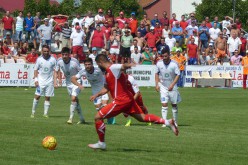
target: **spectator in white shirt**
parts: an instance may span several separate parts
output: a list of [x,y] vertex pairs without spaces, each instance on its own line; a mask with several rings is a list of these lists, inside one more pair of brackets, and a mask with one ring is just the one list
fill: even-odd
[[233,56],[234,55],[234,51],[237,50],[238,50],[239,53],[240,51],[242,42],[241,41],[239,37],[236,36],[238,35],[234,32],[233,34],[232,32],[232,36],[228,38],[227,45],[228,43],[227,50],[229,57]]
[[81,17],[79,13],[76,15],[76,19],[75,17],[72,22],[72,26],[74,27],[77,25],[74,25],[78,22],[80,27],[82,28],[83,21],[82,20],[80,17]]
[[217,23],[214,23],[212,28],[209,29],[210,38],[210,42],[214,43],[217,38],[218,38],[219,34],[221,31],[218,27],[217,29]]
[[168,38],[165,38],[165,43],[169,46],[170,50],[170,52],[175,45],[176,41],[176,39],[174,38],[172,38],[172,34],[170,31],[169,36]]
[[134,51],[131,55],[131,63],[138,65],[141,64],[141,58],[142,54],[138,51],[138,46],[135,46],[134,49]]
[[99,8],[101,9],[98,9],[98,13],[95,17],[95,27],[98,23],[99,24],[101,28],[103,26],[105,21],[105,17],[103,13],[103,9]]

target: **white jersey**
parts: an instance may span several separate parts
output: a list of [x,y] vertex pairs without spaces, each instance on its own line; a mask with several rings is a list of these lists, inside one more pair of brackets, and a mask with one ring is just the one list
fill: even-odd
[[136,93],[140,92],[139,91],[139,87],[133,76],[129,75],[128,76],[128,81],[131,83],[133,91]]
[[[57,62],[56,71],[61,70],[63,71],[61,72],[63,72],[66,79],[66,85],[68,86],[72,85],[71,81],[71,77],[75,75],[81,70],[82,70],[82,69],[77,59],[73,58],[71,58],[68,64],[65,63],[62,58],[59,58]],[[81,83],[81,79],[79,79],[79,83]]]
[[88,73],[85,69],[83,69],[79,72],[77,72],[79,73],[75,76],[79,79],[84,76],[85,76],[91,85],[92,89],[92,91],[93,95],[99,92],[104,86],[105,80],[104,76],[102,72],[99,68],[95,67],[94,68],[94,72],[92,74]]
[[[166,88],[168,88],[172,83],[177,75],[180,75],[180,71],[178,65],[175,61],[171,60],[169,64],[167,65],[164,64],[163,60],[161,60],[157,62],[156,67],[155,73],[159,74],[160,79],[160,83]],[[173,90],[177,90],[177,84],[175,84]]]
[[51,56],[47,59],[44,59],[42,55],[37,59],[34,69],[34,70],[38,70],[38,81],[40,86],[44,86],[49,84],[52,83],[53,83],[53,78],[54,78],[53,76],[56,65],[56,60],[55,58]]

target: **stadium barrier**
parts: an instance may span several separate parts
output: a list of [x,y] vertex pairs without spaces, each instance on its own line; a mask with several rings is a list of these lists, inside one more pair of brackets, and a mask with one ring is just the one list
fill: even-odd
[[[34,69],[34,64],[17,64],[19,63],[11,64],[4,63],[0,65],[0,86],[34,86],[34,81],[33,77]],[[243,70],[242,66],[186,66],[185,84],[183,85],[186,87],[191,87],[192,85],[192,72],[197,71],[200,73],[204,71],[208,71],[211,76],[213,72],[217,71],[221,73],[228,72],[231,74],[232,78],[232,86],[235,87],[242,87],[242,76]],[[136,80],[139,86],[155,86],[155,66],[151,65],[139,65],[135,67],[132,67],[134,68],[128,70],[127,73],[132,74]],[[83,85],[86,87],[90,87],[90,85],[87,79],[83,78]],[[63,86],[65,86],[65,81],[63,78]],[[84,67],[83,64],[82,67]]]

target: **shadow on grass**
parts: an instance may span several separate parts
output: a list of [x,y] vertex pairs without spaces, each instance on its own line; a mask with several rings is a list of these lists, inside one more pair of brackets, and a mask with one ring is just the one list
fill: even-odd
[[117,151],[120,152],[153,152],[151,150],[143,149],[138,149],[124,148],[118,148]]

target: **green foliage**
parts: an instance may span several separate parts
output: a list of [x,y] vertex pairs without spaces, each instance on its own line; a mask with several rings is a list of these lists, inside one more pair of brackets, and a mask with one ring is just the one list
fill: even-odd
[[64,0],[60,5],[58,8],[59,8],[59,14],[62,14],[70,16],[73,12],[74,13],[75,10],[74,5],[74,0]]
[[[202,0],[202,3],[198,4],[192,4],[196,6],[196,18],[201,21],[202,20],[207,16],[209,16],[212,21],[214,17],[217,16],[219,17],[219,21],[224,20],[224,17],[228,15],[228,16],[233,17],[233,0]],[[248,26],[245,24],[247,24],[248,12],[247,13],[248,1],[246,0],[247,1],[240,0],[236,0],[236,7],[235,18],[238,17],[239,17],[242,22],[243,26],[247,29]]]
[[51,9],[50,0],[39,0],[38,4],[37,5],[37,9],[36,7],[37,11],[39,11],[41,13],[41,17],[43,18],[47,16],[48,14],[52,14],[51,11]]
[[30,15],[35,15],[37,11],[37,5],[36,0],[25,0],[24,9],[24,16],[29,12],[32,14]]

